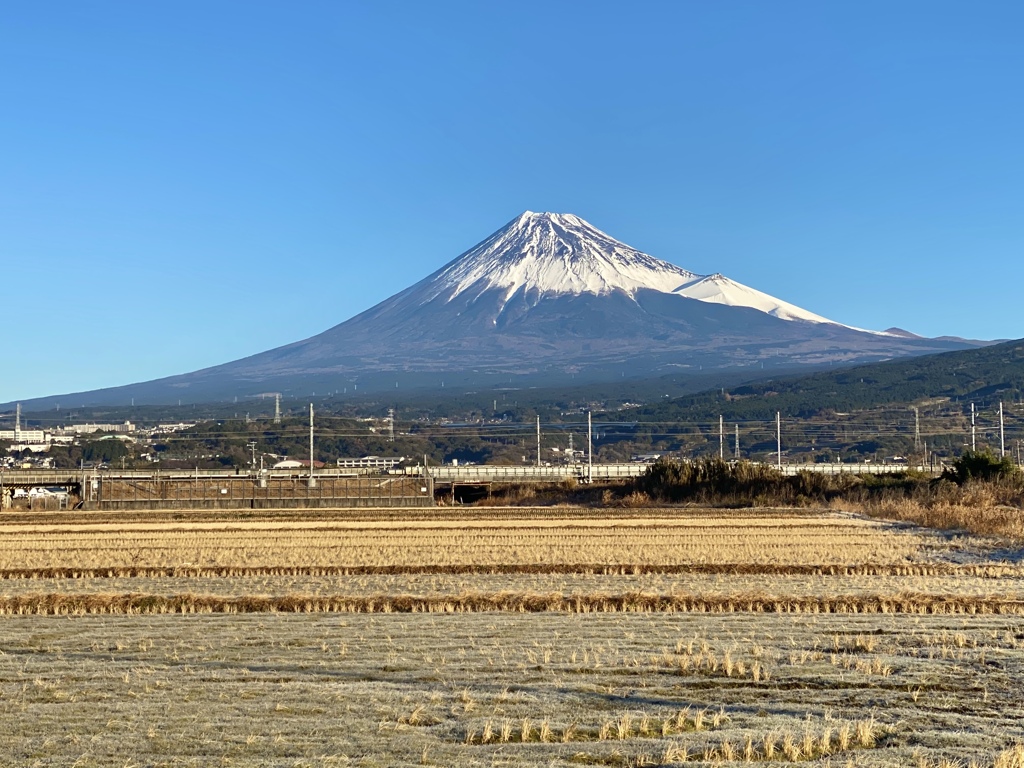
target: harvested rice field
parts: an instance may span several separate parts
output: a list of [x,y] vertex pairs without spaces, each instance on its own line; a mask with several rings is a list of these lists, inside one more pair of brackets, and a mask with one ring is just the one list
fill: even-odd
[[460,519],[449,516],[429,521],[325,521],[307,518],[284,521],[187,522],[90,522],[79,524],[8,524],[0,541],[0,571],[58,568],[199,567],[276,567],[429,568],[560,565],[577,567],[614,565],[641,566],[681,563],[804,565],[907,562],[929,544],[917,534],[838,514],[826,517],[746,515],[740,512],[724,516],[630,517],[624,520],[605,514],[574,518]]
[[363,519],[313,512],[272,520],[88,519],[81,522],[11,520],[0,530],[0,765],[79,766],[404,766],[532,766],[751,765],[1024,767],[1024,568],[1009,543],[944,535],[837,514],[664,509],[544,515],[544,510],[458,517],[458,510],[438,510],[436,519],[402,521],[361,511]]

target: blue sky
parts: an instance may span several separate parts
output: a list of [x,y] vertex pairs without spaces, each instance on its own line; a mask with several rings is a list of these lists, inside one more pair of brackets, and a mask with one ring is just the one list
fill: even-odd
[[0,13],[0,281],[4,354],[0,369],[0,402],[140,381],[221,363],[319,333],[417,281],[525,210],[575,213],[622,241],[698,273],[719,272],[820,314],[864,328],[899,326],[926,335],[1014,338],[1024,336],[1019,297],[1024,280],[1024,45],[1024,4],[1017,2],[468,2],[99,2],[7,3]]

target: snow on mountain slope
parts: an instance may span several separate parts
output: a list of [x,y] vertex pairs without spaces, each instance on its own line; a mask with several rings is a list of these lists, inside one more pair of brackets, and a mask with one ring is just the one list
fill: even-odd
[[523,288],[545,294],[607,294],[618,289],[631,296],[639,289],[653,289],[668,293],[700,276],[648,255],[618,241],[579,218],[569,214],[535,213],[528,211],[427,279],[432,286],[427,301],[443,296],[449,301],[470,289],[478,294],[495,288],[504,291],[507,299]]
[[642,288],[706,302],[755,309],[784,320],[840,324],[717,274],[702,276],[649,255],[618,241],[575,215],[526,212],[412,288],[422,305],[438,299],[448,302],[464,294],[474,299],[489,291],[502,293],[501,307],[520,291],[536,292],[537,296],[594,294],[601,296],[618,290],[632,298]]
[[674,292],[680,295],[706,302],[727,305],[753,308],[784,320],[800,320],[817,323],[833,323],[833,321],[773,297],[767,294],[739,283],[718,273],[698,279],[681,287]]

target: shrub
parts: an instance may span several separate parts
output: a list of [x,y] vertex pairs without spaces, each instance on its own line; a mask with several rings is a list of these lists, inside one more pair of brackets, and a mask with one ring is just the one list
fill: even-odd
[[651,466],[636,482],[637,490],[655,499],[670,501],[707,501],[711,499],[725,499],[737,502],[751,502],[755,496],[769,490],[778,490],[784,483],[785,478],[773,467],[745,462],[727,462],[721,459],[705,457],[691,462],[682,462],[662,459]]
[[1010,457],[997,458],[992,453],[981,451],[967,451],[955,460],[952,467],[945,470],[941,476],[945,479],[950,480],[961,486],[971,480],[993,480],[1014,475],[1018,471]]

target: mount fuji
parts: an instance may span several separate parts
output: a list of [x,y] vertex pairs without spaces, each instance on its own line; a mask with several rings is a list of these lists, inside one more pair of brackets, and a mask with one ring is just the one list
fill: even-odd
[[134,396],[136,402],[196,402],[278,391],[299,395],[357,387],[359,392],[398,386],[432,386],[482,379],[510,379],[521,385],[567,383],[571,376],[588,381],[663,373],[864,362],[982,345],[954,339],[925,339],[900,331],[870,332],[833,321],[718,274],[700,275],[632,248],[572,214],[526,212],[440,269],[383,302],[316,336],[227,364],[154,381],[69,396],[72,403],[119,404]]

